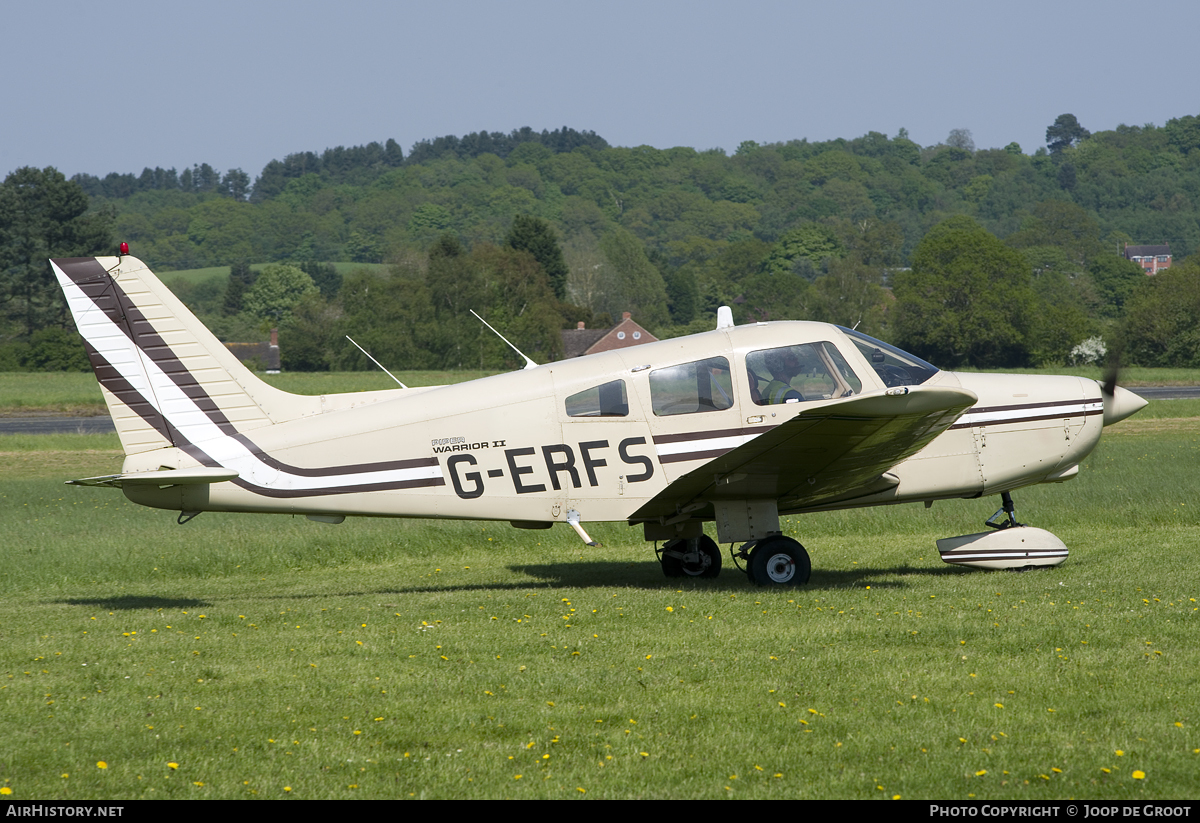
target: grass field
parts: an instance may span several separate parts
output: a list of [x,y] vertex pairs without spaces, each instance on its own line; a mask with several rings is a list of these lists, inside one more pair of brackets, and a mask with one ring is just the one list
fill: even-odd
[[1073,555],[1058,569],[1023,573],[965,571],[940,563],[933,540],[980,529],[996,498],[788,518],[785,528],[813,554],[813,580],[803,589],[756,590],[732,567],[715,580],[667,581],[637,530],[618,525],[588,526],[602,548],[585,548],[568,528],[524,533],[502,523],[354,520],[334,527],[283,516],[205,514],[181,528],[170,513],[135,507],[114,490],[62,486],[64,479],[116,471],[121,459],[115,436],[0,437],[0,724],[0,781],[13,799],[124,798],[1018,798],[1194,798],[1200,751],[1197,543],[1200,525],[1195,478],[1200,436],[1200,403],[1166,400],[1110,429],[1075,481],[1017,492],[1018,516],[1063,537]]
[[[41,413],[88,415],[108,414],[98,384],[92,372],[74,372],[30,373],[0,372],[0,415],[29,415]],[[379,371],[358,372],[258,374],[268,383],[289,392],[310,395],[391,389],[398,387],[387,375]],[[397,378],[410,387],[450,384],[478,378],[493,373],[480,371],[393,371]]]

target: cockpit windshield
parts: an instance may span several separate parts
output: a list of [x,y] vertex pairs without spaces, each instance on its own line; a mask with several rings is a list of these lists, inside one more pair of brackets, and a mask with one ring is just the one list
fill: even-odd
[[939,371],[937,367],[905,351],[856,331],[843,327],[839,327],[855,344],[886,386],[891,387],[918,385],[927,381]]

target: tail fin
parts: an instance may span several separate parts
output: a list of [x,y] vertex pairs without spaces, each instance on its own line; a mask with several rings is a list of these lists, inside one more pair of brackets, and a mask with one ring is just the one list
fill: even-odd
[[53,259],[51,263],[79,329],[126,455],[204,439],[200,432],[211,431],[214,423],[226,436],[320,412],[322,398],[293,395],[273,388],[254,376],[136,257],[124,256]]

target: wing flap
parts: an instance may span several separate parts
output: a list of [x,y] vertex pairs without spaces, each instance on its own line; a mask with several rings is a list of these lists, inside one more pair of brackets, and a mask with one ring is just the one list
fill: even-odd
[[962,389],[916,386],[901,394],[879,393],[850,398],[802,411],[798,416],[713,459],[675,481],[630,517],[632,521],[674,516],[681,508],[718,499],[776,499],[781,511],[795,510],[880,491],[896,484],[895,478],[886,474],[889,469],[921,450],[977,401],[976,394]]

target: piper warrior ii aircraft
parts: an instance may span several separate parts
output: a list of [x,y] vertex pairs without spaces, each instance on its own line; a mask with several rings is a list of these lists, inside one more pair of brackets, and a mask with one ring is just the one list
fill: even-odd
[[277,390],[253,376],[136,257],[119,256],[51,261],[85,344],[126,455],[121,474],[71,482],[116,487],[135,503],[179,512],[179,523],[207,511],[293,513],[332,524],[357,516],[508,520],[517,529],[540,529],[567,522],[590,546],[585,521],[622,521],[642,526],[668,577],[716,577],[723,555],[702,527],[710,521],[755,585],[807,583],[811,561],[801,544],[780,532],[780,514],[1001,494],[1003,506],[987,523],[997,530],[938,541],[944,561],[991,568],[1048,566],[1062,562],[1068,550],[1053,534],[1016,523],[1010,491],[1027,485],[1071,479],[1104,427],[1138,411],[1146,401],[1115,385],[1077,377],[951,373],[854,330],[816,322],[776,322],[737,326],[724,308],[714,331],[542,365],[455,385],[303,397]]

